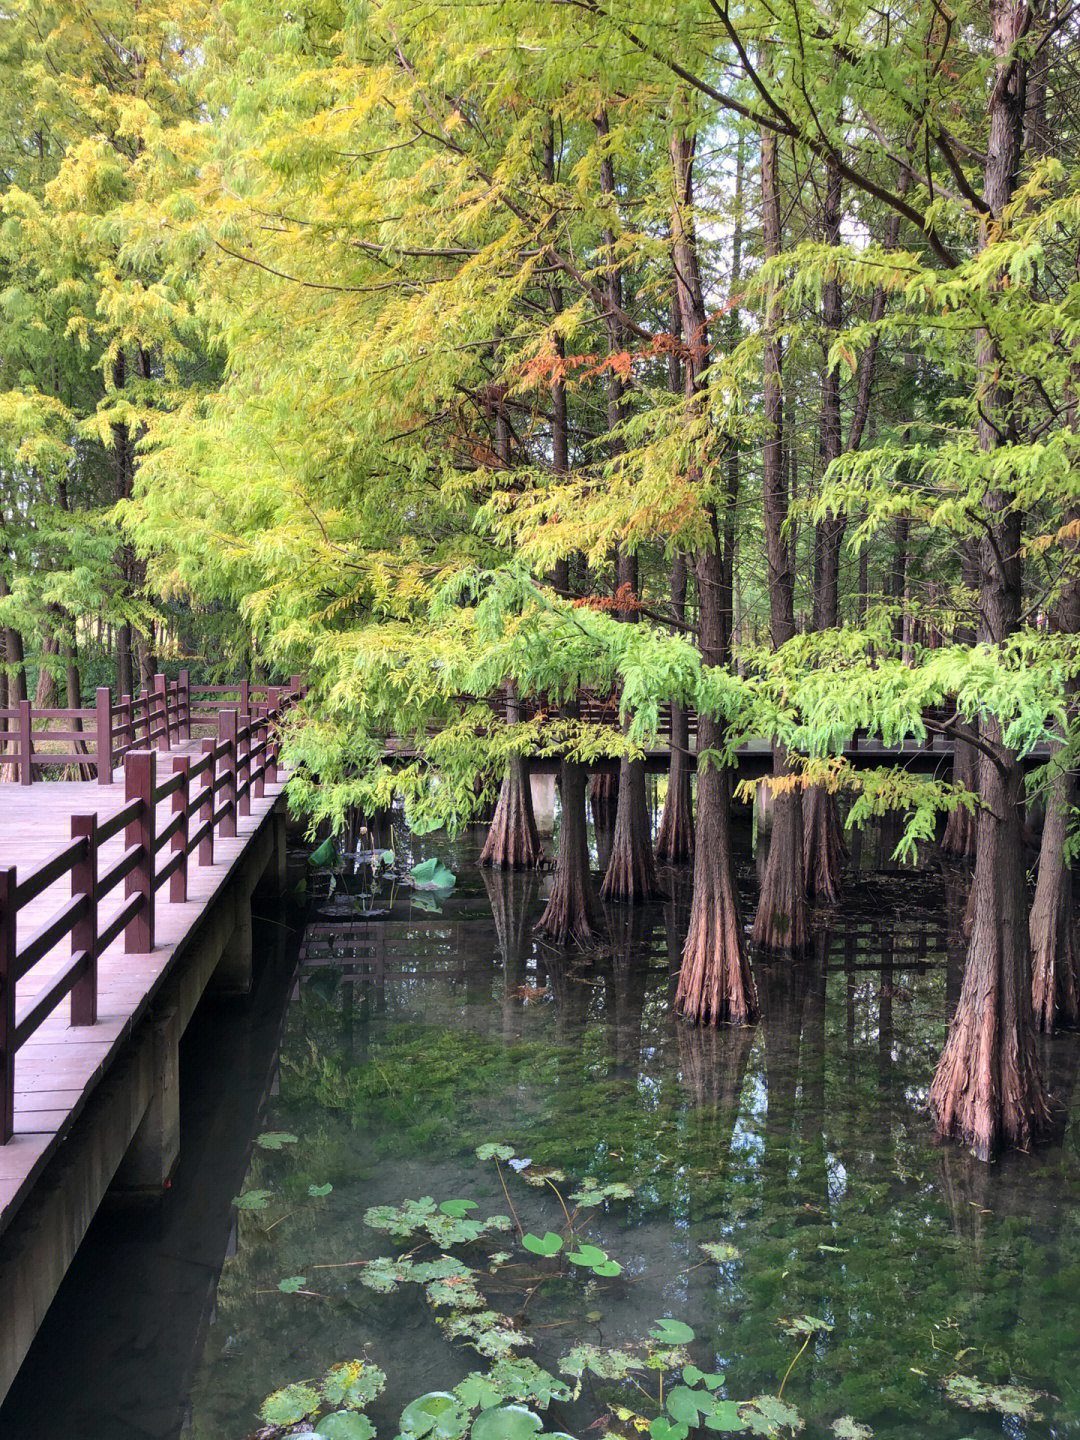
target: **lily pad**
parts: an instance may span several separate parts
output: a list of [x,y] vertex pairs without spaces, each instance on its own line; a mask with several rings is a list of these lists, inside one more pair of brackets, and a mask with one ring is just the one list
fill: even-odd
[[475,1153],[480,1160],[488,1160],[493,1158],[503,1161],[509,1161],[516,1153],[513,1147],[495,1142],[485,1142],[476,1148]]
[[403,1409],[399,1424],[402,1434],[419,1440],[429,1435],[438,1440],[459,1440],[466,1432],[468,1421],[467,1413],[456,1396],[449,1392],[429,1392],[413,1401]]
[[441,1203],[439,1209],[442,1214],[454,1218],[463,1218],[469,1212],[478,1208],[477,1202],[466,1199],[451,1199]]
[[285,1145],[298,1143],[298,1136],[287,1132],[265,1132],[257,1137],[255,1143],[261,1148],[274,1151],[281,1150]]
[[563,1247],[563,1238],[549,1230],[542,1238],[527,1232],[522,1238],[522,1244],[525,1249],[537,1255],[550,1257],[559,1253]]
[[267,1207],[272,1196],[272,1192],[264,1189],[255,1189],[234,1197],[232,1203],[238,1210],[259,1210]]
[[689,1425],[682,1423],[673,1423],[663,1416],[658,1416],[652,1420],[648,1430],[652,1440],[685,1440],[689,1433]]
[[691,1342],[695,1337],[695,1333],[692,1328],[683,1322],[674,1319],[670,1317],[665,1317],[655,1322],[654,1326],[649,1333],[651,1338],[664,1344],[673,1345],[682,1345]]
[[307,1276],[292,1276],[285,1278],[278,1282],[278,1290],[284,1293],[297,1293],[307,1282]]
[[286,1426],[298,1423],[317,1411],[321,1403],[319,1394],[309,1386],[301,1384],[292,1384],[274,1392],[264,1400],[259,1412],[261,1418],[269,1425]]
[[956,1374],[949,1377],[943,1382],[945,1390],[951,1400],[967,1408],[982,1411],[996,1411],[1000,1414],[1026,1420],[1039,1419],[1035,1406],[1039,1398],[1039,1392],[1013,1384],[997,1385],[985,1384],[970,1376]]
[[426,890],[449,890],[456,885],[456,876],[434,856],[411,868],[409,872],[417,889]]
[[471,1431],[471,1440],[528,1440],[542,1429],[542,1421],[534,1412],[523,1406],[511,1405],[484,1410],[473,1424]]
[[702,1242],[699,1247],[703,1254],[715,1263],[722,1264],[739,1259],[742,1254],[738,1248],[726,1242]]
[[338,1411],[323,1417],[318,1423],[315,1434],[328,1440],[372,1440],[375,1435],[375,1428],[367,1416],[356,1411]]
[[324,1197],[332,1192],[334,1186],[329,1182],[319,1185],[311,1184],[308,1188],[308,1196],[315,1198],[319,1198]]

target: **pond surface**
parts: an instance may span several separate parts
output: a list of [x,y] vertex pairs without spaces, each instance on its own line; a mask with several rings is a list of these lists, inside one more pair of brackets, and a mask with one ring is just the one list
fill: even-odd
[[[0,1417],[3,1438],[239,1440],[259,1429],[259,1404],[277,1387],[323,1375],[332,1363],[365,1356],[387,1373],[386,1391],[369,1412],[382,1440],[395,1436],[401,1407],[426,1391],[447,1390],[490,1362],[448,1337],[418,1283],[374,1292],[360,1263],[417,1246],[364,1224],[366,1210],[423,1198],[476,1201],[475,1216],[510,1215],[510,1227],[453,1251],[480,1268],[480,1287],[491,1308],[512,1317],[520,1350],[554,1373],[572,1346],[639,1347],[665,1315],[691,1326],[690,1361],[725,1378],[717,1393],[739,1402],[782,1389],[815,1440],[848,1415],[884,1440],[1080,1436],[1080,1161],[1073,1089],[1080,1052],[1076,1035],[1048,1042],[1043,1060],[1064,1109],[1057,1143],[987,1168],[933,1139],[921,1108],[961,977],[964,877],[931,861],[917,874],[876,862],[889,844],[867,842],[841,908],[821,914],[813,953],[800,963],[754,964],[763,1016],[757,1028],[694,1032],[670,1013],[688,903],[688,876],[668,872],[669,903],[607,912],[609,935],[593,952],[562,954],[532,936],[546,878],[480,873],[477,835],[451,845],[427,836],[399,864],[438,853],[460,876],[451,896],[422,911],[398,888],[388,915],[329,935],[308,931],[297,970],[270,966],[248,1011],[202,1017],[187,1050],[183,1159],[174,1189],[151,1218],[102,1217],[96,1224]],[[587,1375],[576,1400],[553,1404],[545,1428],[585,1436],[614,1398],[650,1417],[657,1409],[630,1380],[616,1386]],[[523,1252],[513,1220],[535,1235],[566,1230],[565,1201],[579,1243],[594,1244],[624,1268],[614,1277]],[[953,1376],[1041,1390],[1037,1420],[963,1408],[946,1389]],[[633,1197],[577,1207],[568,1197],[586,1182],[631,1186]],[[499,1165],[474,1153],[488,1141],[514,1147],[514,1161]],[[747,921],[756,884],[747,833],[742,877]],[[261,1191],[262,1208],[230,1209],[232,1195]],[[524,1183],[546,1166],[566,1173],[555,1186]],[[803,1349],[802,1316],[822,1322]],[[635,1377],[655,1397],[656,1371]]]

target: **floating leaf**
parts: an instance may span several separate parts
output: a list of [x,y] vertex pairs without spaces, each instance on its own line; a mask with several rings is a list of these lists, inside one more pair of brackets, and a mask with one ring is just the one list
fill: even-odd
[[685,1440],[689,1432],[688,1424],[670,1422],[665,1416],[658,1416],[652,1420],[648,1430],[652,1440]]
[[843,1416],[833,1422],[831,1428],[833,1434],[837,1440],[873,1440],[873,1433],[870,1428],[857,1422],[850,1416]]
[[682,1345],[691,1342],[695,1337],[693,1329],[684,1323],[668,1316],[655,1322],[653,1329],[649,1333],[651,1338],[664,1344],[673,1345]]
[[266,1208],[272,1196],[272,1192],[264,1189],[256,1189],[242,1194],[233,1198],[231,1203],[239,1210],[258,1210]]
[[409,869],[409,873],[417,889],[426,890],[449,890],[456,885],[456,876],[434,856]]
[[550,1257],[556,1255],[563,1247],[563,1238],[549,1230],[542,1238],[527,1232],[522,1238],[522,1244],[525,1249],[537,1255]]
[[559,1367],[562,1372],[578,1379],[587,1371],[602,1379],[620,1380],[626,1378],[633,1372],[644,1368],[640,1358],[627,1351],[615,1348],[604,1349],[590,1344],[582,1344],[572,1348],[559,1362]]
[[708,1398],[701,1392],[697,1392],[685,1386],[677,1386],[670,1390],[666,1397],[666,1404],[669,1413],[674,1420],[690,1427],[697,1427],[700,1422],[700,1417],[703,1401]]
[[468,1414],[455,1395],[448,1392],[429,1392],[408,1404],[400,1415],[400,1429],[403,1435],[413,1437],[417,1440],[429,1435],[438,1440],[458,1440],[465,1435],[468,1425]]
[[442,1202],[439,1207],[442,1214],[454,1218],[462,1218],[470,1211],[475,1210],[479,1207],[476,1202],[468,1199],[453,1199]]
[[356,1411],[338,1411],[321,1418],[314,1434],[327,1440],[373,1440],[375,1429],[368,1417]]
[[1040,1419],[1035,1408],[1041,1393],[1018,1385],[993,1385],[985,1384],[970,1376],[956,1374],[948,1377],[943,1382],[944,1388],[950,1399],[966,1408],[983,1411],[994,1410],[1004,1415],[1026,1420]]
[[263,1403],[259,1412],[261,1418],[268,1424],[282,1427],[298,1423],[319,1410],[321,1400],[316,1391],[309,1386],[301,1384],[293,1384],[273,1392]]
[[309,1185],[308,1190],[308,1196],[315,1198],[321,1198],[331,1193],[334,1187],[329,1181],[324,1184],[318,1185]]
[[742,1252],[736,1247],[726,1242],[702,1242],[698,1248],[711,1260],[718,1264],[725,1264],[740,1258]]
[[528,1440],[542,1429],[542,1420],[525,1406],[510,1405],[484,1410],[472,1425],[471,1440]]
[[510,1167],[517,1173],[521,1173],[533,1164],[531,1158],[516,1158],[509,1161]]
[[297,1293],[307,1282],[307,1276],[290,1276],[278,1282],[278,1289],[284,1293]]
[[705,1425],[711,1430],[721,1433],[738,1433],[749,1428],[748,1421],[742,1417],[737,1402],[729,1400],[715,1400],[713,1409],[705,1416]]
[[596,1246],[588,1244],[582,1244],[577,1251],[567,1253],[566,1258],[574,1265],[591,1268],[596,1265],[605,1263],[608,1258],[606,1251]]
[[772,1438],[781,1436],[786,1432],[790,1435],[798,1433],[803,1427],[803,1422],[797,1410],[787,1402],[776,1396],[762,1395],[739,1405],[738,1412],[753,1434]]
[[778,1323],[791,1338],[803,1338],[818,1333],[832,1332],[833,1325],[819,1318],[808,1315],[803,1315],[795,1317],[781,1319]]
[[549,1182],[556,1183],[566,1182],[567,1177],[564,1171],[558,1168],[541,1168],[531,1167],[526,1173],[522,1173],[523,1180],[528,1184],[535,1187],[541,1187]]
[[614,1182],[600,1187],[592,1181],[586,1181],[580,1190],[572,1193],[570,1198],[581,1207],[591,1207],[601,1204],[606,1200],[627,1199],[632,1198],[635,1193],[633,1187],[622,1182]]
[[512,1322],[506,1315],[489,1310],[478,1312],[456,1312],[444,1318],[440,1317],[439,1322],[451,1339],[462,1339],[469,1343],[481,1354],[494,1358],[511,1354],[515,1348],[528,1346],[531,1342],[528,1337],[513,1328]]
[[298,1143],[298,1136],[287,1132],[265,1132],[257,1137],[255,1143],[263,1149],[274,1151],[281,1150],[285,1145]]
[[503,1161],[509,1161],[516,1153],[513,1147],[495,1142],[485,1142],[476,1148],[475,1153],[480,1160],[488,1160],[493,1158]]
[[322,1382],[323,1395],[327,1404],[358,1409],[365,1408],[382,1393],[386,1382],[386,1375],[379,1367],[364,1360],[357,1359],[338,1363],[329,1369]]

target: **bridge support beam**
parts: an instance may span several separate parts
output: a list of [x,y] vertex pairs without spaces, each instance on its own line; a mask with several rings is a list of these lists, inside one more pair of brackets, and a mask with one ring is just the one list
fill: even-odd
[[556,778],[554,773],[533,772],[529,775],[534,815],[538,832],[549,836],[554,832],[555,822]]
[[180,1026],[178,1009],[174,1006],[152,1019],[148,1036],[151,1092],[150,1100],[113,1181],[113,1189],[126,1194],[150,1196],[159,1194],[171,1181],[180,1153],[179,1065]]

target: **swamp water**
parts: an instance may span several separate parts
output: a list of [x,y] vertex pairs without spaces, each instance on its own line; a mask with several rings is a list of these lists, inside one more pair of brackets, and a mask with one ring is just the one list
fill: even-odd
[[[573,1389],[540,1411],[546,1432],[598,1433],[611,1401],[652,1420],[659,1410],[661,1371],[645,1367],[616,1382],[592,1372],[621,1367],[611,1349],[644,1361],[694,1333],[662,1373],[665,1401],[685,1390],[655,1440],[675,1440],[694,1395],[719,1432],[762,1433],[784,1411],[723,1404],[783,1393],[812,1438],[872,1433],[878,1440],[1080,1436],[1080,1160],[1074,1091],[1080,1036],[1048,1041],[1043,1062],[1065,1109],[1057,1143],[988,1168],[933,1140],[921,1108],[961,977],[963,882],[933,862],[916,875],[877,865],[868,840],[860,874],[800,965],[754,963],[763,1017],[758,1027],[696,1033],[670,1011],[688,904],[687,878],[666,874],[675,896],[667,904],[607,911],[609,934],[593,952],[562,954],[533,937],[546,877],[480,874],[476,836],[447,847],[429,836],[398,864],[439,853],[460,877],[441,901],[397,889],[389,916],[317,938],[266,968],[251,1007],[201,1016],[187,1046],[183,1153],[175,1187],[151,1216],[98,1219],[0,1416],[2,1440],[238,1440],[260,1429],[259,1405],[282,1386],[318,1383],[335,1362],[365,1359],[386,1374],[386,1389],[365,1409],[381,1440],[393,1440],[403,1406],[428,1391],[448,1391],[494,1362],[446,1333],[461,1321],[487,1349],[534,1361]],[[477,1272],[417,1273],[356,1263],[406,1254],[420,1267],[446,1250]],[[565,1237],[569,1213],[575,1236],[551,1259],[523,1250],[514,1216],[529,1235]],[[464,1221],[509,1218],[471,1243],[449,1243]],[[406,1201],[430,1196],[452,1213],[395,1215]],[[460,1307],[473,1287],[508,1325]],[[755,882],[748,843],[743,878],[747,921]],[[512,1159],[478,1158],[492,1142],[514,1148]],[[454,1440],[452,1410],[430,1434]],[[281,928],[268,926],[262,943],[280,951]],[[567,1178],[530,1186],[549,1167]],[[445,1241],[425,1244],[427,1222]]]

